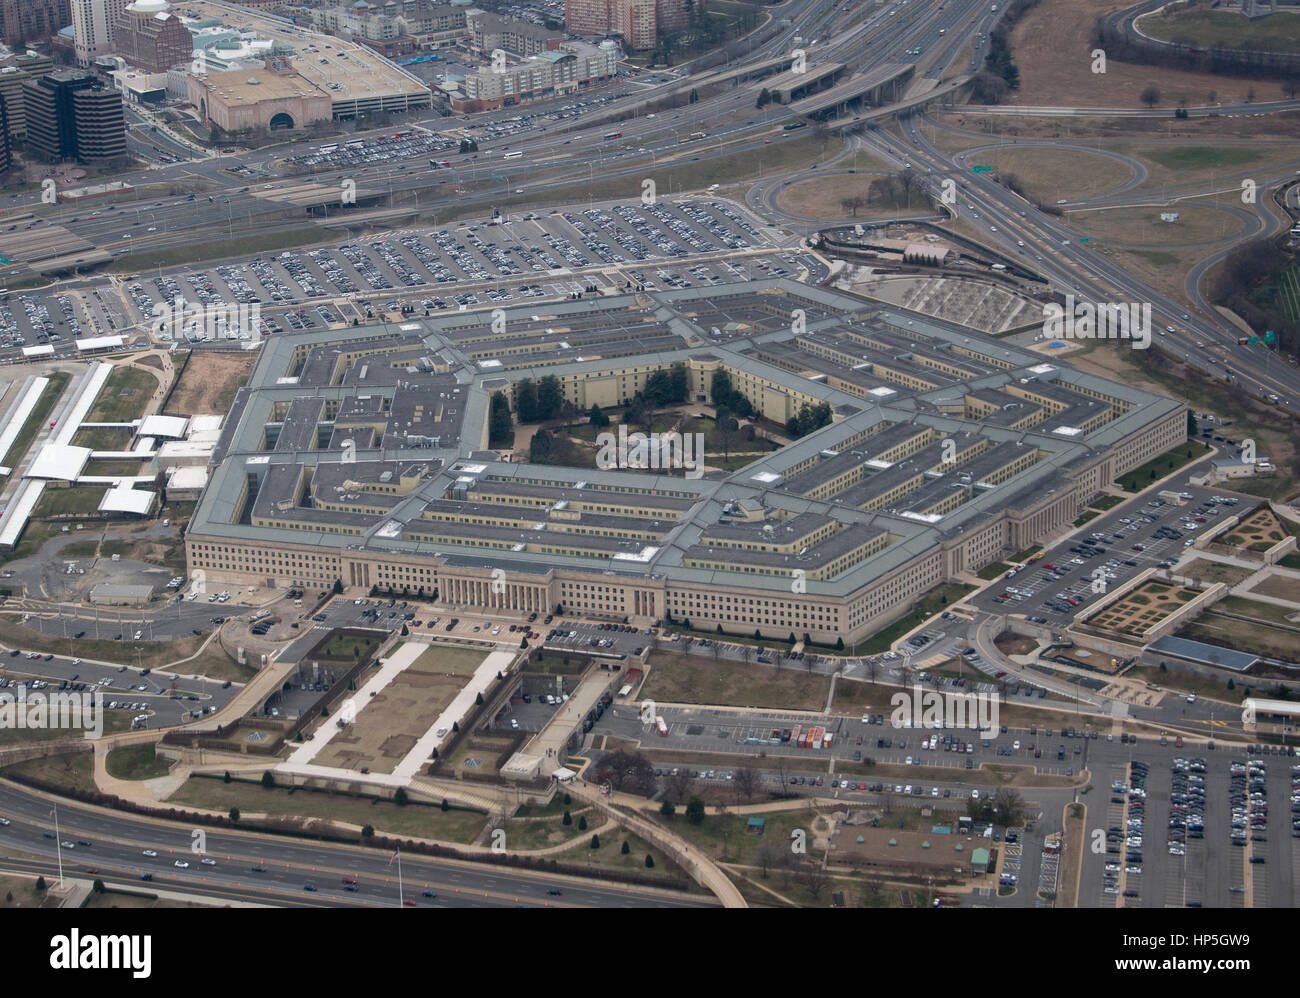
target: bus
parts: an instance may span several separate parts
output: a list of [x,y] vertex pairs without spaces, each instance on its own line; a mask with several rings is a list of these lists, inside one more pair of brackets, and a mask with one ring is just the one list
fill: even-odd
[[784,126],[783,130],[789,131],[807,127],[807,122],[799,122],[791,123]]
[[327,155],[335,152],[339,149],[337,144],[331,144],[329,145],[324,145],[319,148],[318,152],[323,155]]
[[703,131],[699,131],[691,133],[690,138],[693,139],[702,139],[706,137],[707,133]]
[[443,160],[429,159],[430,167],[434,169],[443,168],[450,168],[452,164],[450,160]]
[[614,131],[604,135],[604,140],[613,140],[618,139],[623,137],[623,131]]
[[518,158],[522,157],[523,153],[522,151],[512,151],[504,154],[503,159],[511,159]]

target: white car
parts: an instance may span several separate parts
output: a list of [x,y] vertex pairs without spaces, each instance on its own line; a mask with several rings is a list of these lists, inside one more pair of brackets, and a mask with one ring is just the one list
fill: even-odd
[[1189,693],[1185,699],[1188,704],[1197,702],[1197,695],[1194,693]]
[[971,798],[976,800],[980,799],[980,791],[977,789],[973,789],[971,792]]
[[217,865],[215,860],[208,857],[204,857],[200,860],[202,864],[208,866],[213,866]]
[[190,864],[186,860],[179,860],[174,861],[174,867],[183,869],[188,868]]
[[1013,743],[1013,750],[1019,751],[1021,747],[1021,744],[1019,740],[1015,740]]
[[151,858],[157,858],[157,852],[153,850],[144,850],[142,853],[143,856]]

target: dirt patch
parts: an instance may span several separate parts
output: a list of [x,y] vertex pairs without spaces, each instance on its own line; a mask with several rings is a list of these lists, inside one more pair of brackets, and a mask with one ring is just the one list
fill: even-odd
[[1177,569],[1177,575],[1203,583],[1223,583],[1233,587],[1252,575],[1252,570],[1238,566],[1198,558]]
[[[317,764],[353,769],[370,768],[377,772],[390,773],[463,687],[463,680],[453,676],[436,675],[429,672],[412,672],[408,667],[381,692],[361,708],[352,724],[335,734],[330,743],[314,760]],[[322,723],[335,723],[331,717]]]
[[175,415],[226,413],[229,409],[237,389],[246,383],[251,373],[255,357],[246,352],[195,351],[190,358],[180,379],[167,404],[165,413]]
[[[870,203],[862,203],[856,209],[843,203],[848,198],[868,198],[871,182],[879,177],[869,173],[860,172],[855,174],[836,174],[794,183],[782,190],[777,200],[783,209],[795,215],[823,219],[895,217],[899,212],[908,210],[906,203],[898,203],[891,199],[871,198]],[[920,198],[916,198],[912,211],[926,211]]]
[[1037,647],[1037,639],[1007,631],[998,635],[995,639],[995,647],[1005,655],[1028,655]]
[[1252,586],[1248,592],[1252,593],[1300,603],[1300,584],[1294,577],[1277,574],[1270,574]]
[[1244,222],[1236,217],[1208,206],[1181,204],[1177,207],[1178,221],[1170,223],[1161,221],[1162,206],[1105,209],[1070,212],[1066,219],[1074,228],[1089,235],[1093,241],[1166,250],[1224,241],[1236,237],[1244,228]]
[[997,173],[1014,175],[1030,195],[1048,203],[1061,199],[1082,199],[1105,194],[1132,179],[1133,169],[1117,160],[1080,149],[1066,149],[1002,146],[978,154],[979,162],[991,164]]

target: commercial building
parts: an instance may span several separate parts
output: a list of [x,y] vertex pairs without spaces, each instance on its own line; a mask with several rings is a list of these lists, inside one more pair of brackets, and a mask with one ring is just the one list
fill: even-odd
[[331,120],[332,103],[329,93],[282,67],[277,68],[276,60],[268,60],[268,65],[256,70],[239,69],[188,77],[188,101],[198,109],[202,119],[230,133],[256,129],[298,128],[317,122]]
[[134,66],[152,73],[165,73],[171,67],[190,62],[193,52],[193,35],[173,11],[167,0],[136,0],[127,6],[117,22],[115,32],[117,52]]
[[67,159],[96,163],[126,156],[125,126],[121,94],[104,88],[94,76],[77,71],[59,71],[38,79],[24,80],[23,91],[26,110],[27,148],[32,155],[52,162]]
[[29,56],[25,55],[7,60],[0,67],[0,96],[6,103],[8,123],[8,134],[11,142],[20,141],[26,137],[26,106],[23,94],[23,85],[25,80],[38,78],[53,71],[52,60],[46,56]]
[[8,102],[4,96],[0,94],[0,174],[5,173],[13,167],[11,136],[8,112]]
[[[672,618],[702,629],[829,642],[857,640],[902,614],[926,592],[1068,526],[1114,478],[1187,438],[1184,404],[1077,371],[1026,350],[916,315],[888,315],[848,295],[777,279],[735,285],[651,292],[506,310],[505,331],[488,334],[487,313],[466,313],[325,332],[288,333],[265,342],[249,384],[238,395],[210,464],[211,477],[185,537],[190,566],[225,584],[328,587],[432,594],[452,605],[520,614],[556,610],[645,623]],[[663,369],[683,375],[691,403],[707,402],[719,371],[764,419],[783,424],[806,406],[827,406],[831,422],[735,471],[716,468],[701,477],[618,468],[573,468],[508,461],[487,448],[489,401],[528,380],[549,377],[577,411],[620,404]],[[746,326],[744,338],[718,339],[717,329],[733,322]],[[791,331],[790,315],[803,312],[802,332]]]
[[[388,112],[398,113],[430,107],[433,94],[424,82],[365,45],[336,36],[328,36],[256,10],[212,0],[189,0],[184,9],[198,49],[200,66],[204,71],[187,83],[188,99],[198,107],[202,101],[204,121],[234,131],[250,128],[300,127],[312,122]],[[222,62],[234,53],[242,77],[221,70]],[[326,98],[326,110],[320,110],[319,97]],[[257,60],[256,73],[244,70]],[[271,80],[264,73],[274,73],[279,79]]]

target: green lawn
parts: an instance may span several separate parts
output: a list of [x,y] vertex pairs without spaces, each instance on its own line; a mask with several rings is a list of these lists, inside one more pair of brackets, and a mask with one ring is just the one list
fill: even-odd
[[1209,453],[1209,447],[1195,441],[1189,441],[1177,446],[1123,475],[1116,481],[1127,492],[1138,492],[1146,488],[1156,481],[1199,459]]
[[158,381],[147,371],[125,366],[116,366],[109,376],[99,396],[86,418],[85,422],[126,422],[144,415],[147,404],[158,387]]
[[976,574],[978,578],[988,581],[996,579],[1009,571],[1012,566],[1004,562],[992,562],[979,570]]
[[829,690],[830,677],[810,673],[797,662],[790,662],[779,669],[765,665],[746,665],[719,660],[715,662],[708,656],[677,654],[666,651],[652,653],[648,660],[652,667],[642,695],[647,698],[662,701],[735,706],[819,710],[825,707]]
[[79,429],[72,439],[72,445],[88,447],[94,450],[118,451],[128,449],[133,431],[125,428],[98,427],[86,429]]
[[1268,48],[1285,52],[1300,52],[1300,18],[1287,14],[1249,21],[1237,10],[1214,10],[1195,7],[1190,9],[1148,14],[1140,19],[1140,28],[1154,37],[1167,41],[1190,42],[1204,47],[1223,46],[1230,48]]
[[93,774],[93,755],[87,751],[75,754],[47,757],[29,760],[0,770],[0,774],[6,775],[17,774],[24,775],[61,788],[91,791],[95,789]]
[[1153,148],[1141,150],[1142,155],[1171,170],[1189,170],[1220,169],[1245,165],[1261,159],[1261,153],[1249,149],[1232,147],[1192,146],[1165,149]]
[[317,657],[356,662],[363,658],[375,647],[379,644],[379,638],[373,636],[349,634],[336,630],[316,653]]
[[1118,496],[1111,494],[1107,494],[1100,497],[1090,504],[1090,508],[1105,511],[1110,509],[1118,505],[1124,501],[1123,497]]
[[168,798],[168,802],[225,811],[237,806],[244,815],[262,813],[282,816],[330,819],[362,826],[369,824],[380,834],[415,836],[459,843],[471,842],[482,829],[487,816],[481,812],[452,808],[444,812],[439,806],[417,803],[399,805],[384,799],[312,790],[276,787],[266,788],[257,783],[235,780],[227,784],[219,777],[193,776]]
[[[56,728],[37,729],[2,727],[0,731],[0,748],[18,745],[61,740],[72,738],[80,738],[86,731],[85,727],[76,729]],[[119,732],[129,729],[131,716],[128,712],[117,710],[104,710],[103,732],[107,734]],[[8,673],[9,678],[19,679],[26,678]],[[8,688],[6,692],[12,692],[12,688]]]
[[155,755],[155,747],[153,743],[123,746],[112,749],[104,760],[109,776],[125,780],[146,780],[166,775],[171,767],[171,763]]
[[95,514],[108,486],[73,486],[61,488],[45,487],[31,514],[36,518],[75,514]]

